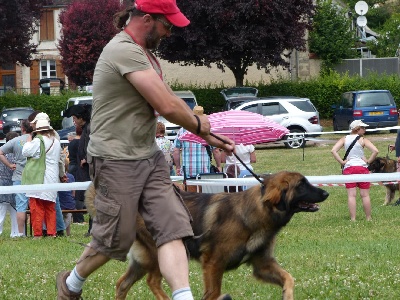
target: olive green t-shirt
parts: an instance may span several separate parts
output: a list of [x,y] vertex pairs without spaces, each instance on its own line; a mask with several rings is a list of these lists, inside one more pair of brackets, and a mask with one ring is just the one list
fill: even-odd
[[[154,155],[158,148],[155,140],[156,122],[154,110],[129,81],[123,76],[128,73],[153,68],[148,57],[142,48],[134,42],[128,34],[123,31],[118,34],[106,45],[101,54],[95,68],[93,80],[93,101],[90,139],[87,151],[91,156],[114,160],[133,160],[146,159]],[[162,70],[155,69],[159,74]]]

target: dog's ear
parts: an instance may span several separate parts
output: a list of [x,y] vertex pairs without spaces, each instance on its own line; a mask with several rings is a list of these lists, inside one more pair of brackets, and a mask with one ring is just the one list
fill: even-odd
[[287,189],[288,189],[289,185],[285,177],[280,174],[276,174],[272,176],[267,180],[264,180],[265,188],[265,193],[263,196],[263,201],[265,202],[267,201],[275,205],[279,202]]

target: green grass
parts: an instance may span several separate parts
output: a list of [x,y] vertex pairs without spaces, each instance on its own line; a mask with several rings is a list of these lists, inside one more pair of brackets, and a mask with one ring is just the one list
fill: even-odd
[[[329,198],[320,205],[320,211],[313,213],[300,213],[295,215],[291,221],[278,235],[275,252],[278,261],[295,279],[295,299],[397,299],[400,294],[400,265],[398,257],[400,252],[399,207],[393,206],[382,206],[386,189],[381,186],[372,186],[371,190],[372,212],[373,222],[366,222],[359,195],[357,201],[357,222],[349,222],[345,187],[329,187],[325,188],[330,194]],[[58,271],[65,269],[71,270],[83,249],[79,243],[87,243],[89,239],[83,237],[88,226],[72,225],[72,237],[65,238],[34,240],[30,238],[18,239],[9,239],[10,225],[7,217],[4,231],[0,238],[0,299],[56,299],[55,276]],[[285,170],[300,172],[305,175],[321,175],[340,174],[340,166],[330,155],[331,143],[317,146],[308,145],[305,149],[305,157],[304,162],[302,149],[291,150],[280,147],[273,147],[256,150],[257,160],[254,166],[257,173]],[[253,278],[251,269],[247,266],[242,266],[237,270],[226,273],[223,282],[223,292],[228,292],[236,299],[281,299],[281,287],[261,283]],[[112,261],[88,278],[84,288],[84,299],[113,299],[115,282],[124,271],[127,263]],[[191,287],[196,299],[200,299],[202,294],[202,282],[201,271],[198,263],[191,262],[190,267]],[[128,299],[154,299],[143,279],[131,289]],[[382,155],[386,155],[388,143],[394,142],[395,134],[381,133],[370,137],[389,138],[388,140],[374,142]],[[331,138],[338,139],[338,135]]]

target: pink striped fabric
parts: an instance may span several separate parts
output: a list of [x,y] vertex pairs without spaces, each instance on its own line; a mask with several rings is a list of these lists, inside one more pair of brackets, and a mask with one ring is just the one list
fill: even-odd
[[[254,144],[273,142],[281,139],[285,135],[290,132],[288,129],[269,118],[252,112],[232,110],[228,111],[210,114],[208,117],[211,125],[211,132],[224,135],[233,140],[237,144],[241,143],[245,145]],[[179,137],[181,141],[186,141],[200,143],[206,145],[207,143],[201,138],[187,131]]]

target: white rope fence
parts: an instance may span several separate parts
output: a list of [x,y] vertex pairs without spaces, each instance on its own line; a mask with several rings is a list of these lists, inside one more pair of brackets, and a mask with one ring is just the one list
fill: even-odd
[[[314,176],[305,176],[309,181],[309,182],[315,186],[344,186],[344,183],[353,182],[370,182],[375,185],[382,185],[398,183],[400,180],[400,172],[396,172],[392,173],[359,174],[353,175],[336,175]],[[0,194],[23,193],[41,191],[56,191],[79,190],[86,190],[91,181],[85,182],[64,183],[46,184],[27,185],[5,186],[0,186]],[[260,183],[254,178],[226,178],[224,179],[211,179],[187,180],[187,185],[204,186],[252,186]],[[183,176],[173,176],[170,178],[174,181],[183,181]]]
[[[310,183],[316,186],[344,186],[345,183],[352,182],[370,182],[374,185],[380,185],[395,184],[400,181],[400,172],[396,172],[394,173],[385,173],[346,175],[336,175],[314,176],[306,176]],[[85,182],[63,183],[28,185],[6,186],[0,186],[0,194],[23,193],[41,191],[57,191],[80,190],[86,190],[91,182]],[[210,186],[252,186],[260,183],[254,178],[226,178],[224,179],[211,179],[187,180],[187,185]],[[298,133],[291,133],[288,135],[296,136],[300,136],[334,134],[345,134],[350,132],[350,130],[345,131],[320,132]],[[387,130],[396,130],[400,129],[400,126],[389,127],[372,129],[367,129],[366,132],[371,132]],[[183,176],[171,176],[172,181],[183,181]],[[69,140],[62,140],[61,143],[67,144]],[[0,145],[6,141],[4,140],[0,140]],[[315,141],[320,141],[317,139],[311,139]]]

